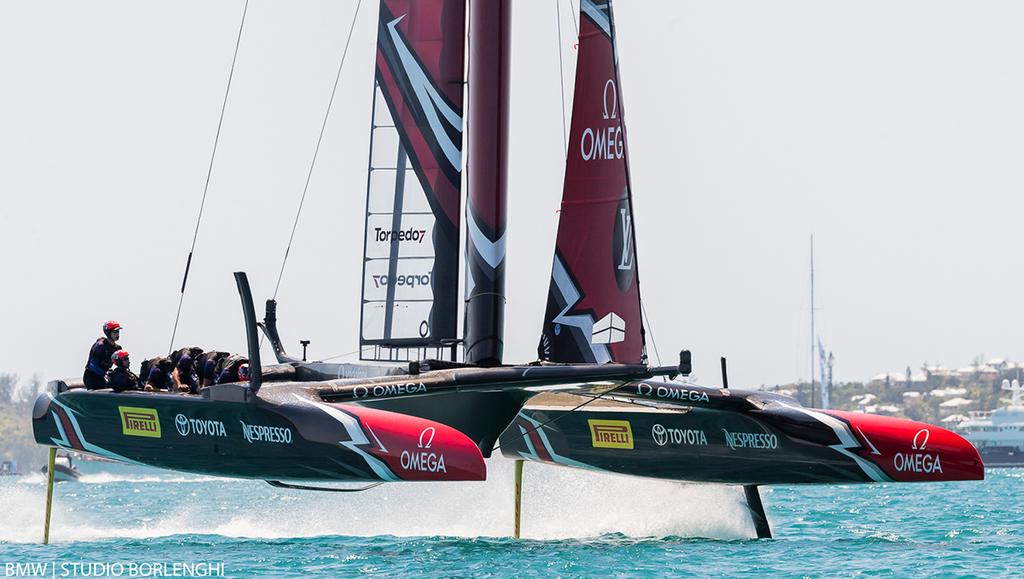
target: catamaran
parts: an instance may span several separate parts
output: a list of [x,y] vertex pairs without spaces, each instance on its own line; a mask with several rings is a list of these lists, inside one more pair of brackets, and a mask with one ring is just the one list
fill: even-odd
[[[379,13],[365,220],[359,364],[306,362],[288,355],[278,332],[277,303],[269,299],[260,324],[244,272],[235,274],[244,313],[251,375],[247,382],[213,385],[196,395],[86,390],[73,381],[58,381],[34,405],[33,426],[37,443],[124,461],[189,472],[265,480],[278,486],[316,490],[360,490],[309,485],[325,481],[368,482],[483,480],[492,450],[519,460],[663,479],[744,485],[762,537],[769,534],[756,485],[801,483],[976,480],[983,478],[983,465],[972,445],[948,430],[907,420],[804,408],[795,399],[765,392],[703,387],[689,382],[690,354],[682,350],[678,365],[654,366],[646,353],[627,141],[611,2],[580,2],[578,56],[560,219],[537,361],[508,365],[503,360],[507,155],[511,0],[451,1],[381,0]],[[278,364],[260,365],[260,328],[272,344]],[[459,335],[459,273],[465,277],[465,314]],[[468,186],[464,226],[460,209],[464,179]],[[464,231],[465,255],[458,249]]]

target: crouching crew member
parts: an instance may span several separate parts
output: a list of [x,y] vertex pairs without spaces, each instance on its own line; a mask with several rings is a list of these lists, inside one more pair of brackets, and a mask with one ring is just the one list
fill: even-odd
[[[232,355],[224,360],[223,368],[217,378],[216,383],[218,384],[238,382],[248,380],[248,359],[242,356],[236,355]],[[244,379],[240,374],[245,373]],[[244,365],[244,370],[241,369]]]
[[83,381],[87,389],[92,390],[107,388],[106,376],[112,365],[112,356],[121,348],[117,343],[120,336],[121,325],[115,321],[108,321],[103,326],[104,336],[98,339],[90,349],[88,360],[83,377]]
[[213,351],[204,352],[195,362],[195,366],[199,371],[200,383],[202,387],[207,387],[216,383],[217,379],[223,367],[223,362],[231,355],[227,352]]
[[172,362],[177,365],[183,356],[189,356],[193,361],[204,353],[203,348],[192,346],[194,347],[187,347],[176,350],[170,353],[169,356]]
[[111,359],[113,366],[109,371],[107,375],[107,383],[114,392],[120,392],[132,390],[138,390],[139,378],[128,369],[130,365],[128,352],[123,350],[119,350],[113,354]]
[[179,391],[197,394],[199,390],[199,378],[195,369],[196,363],[190,354],[186,354],[181,356],[174,368],[172,375],[176,386]]
[[165,357],[157,357],[143,362],[140,375],[144,390],[149,391],[169,391],[174,383],[171,374],[173,369],[173,365],[170,359]]

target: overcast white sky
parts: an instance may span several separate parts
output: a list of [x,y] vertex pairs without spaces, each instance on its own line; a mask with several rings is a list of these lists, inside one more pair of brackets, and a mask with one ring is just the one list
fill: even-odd
[[[815,234],[820,333],[836,356],[836,378],[850,381],[928,361],[963,367],[976,354],[1017,357],[1022,354],[1020,224],[1024,167],[1024,4],[1017,2],[718,2],[617,0],[616,13],[635,202],[641,286],[657,345],[666,364],[681,347],[692,349],[701,381],[718,384],[717,356],[728,355],[734,386],[788,382],[809,375],[808,237]],[[102,322],[112,317],[125,325],[122,342],[136,360],[166,352],[243,1],[43,2],[0,0],[0,321],[0,370],[45,377],[78,376]],[[244,328],[231,271],[247,270],[258,304],[272,291],[356,1],[251,2],[176,344],[244,351]],[[364,1],[279,298],[282,333],[292,351],[307,337],[314,357],[356,350],[364,197],[377,2]],[[574,65],[568,4],[562,0],[564,38],[559,44],[553,1],[518,0],[514,6],[514,33],[506,361],[532,361],[543,315],[561,186],[563,153],[558,54],[565,56],[567,95]]]

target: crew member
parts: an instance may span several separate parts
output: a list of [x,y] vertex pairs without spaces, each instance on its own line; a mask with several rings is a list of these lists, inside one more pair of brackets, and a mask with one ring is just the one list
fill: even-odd
[[148,360],[142,364],[142,375],[143,390],[169,391],[174,383],[171,374],[173,369],[173,365],[170,359],[166,357],[158,357]]
[[172,362],[176,367],[178,363],[183,356],[189,356],[193,361],[203,354],[203,349],[199,347],[194,346],[192,347],[187,347],[176,350],[170,353],[169,356]]
[[83,381],[87,389],[92,390],[107,388],[106,375],[112,364],[112,357],[121,347],[116,343],[120,336],[121,325],[117,322],[112,320],[105,323],[102,328],[104,335],[95,342],[91,348],[83,377]]
[[[218,384],[238,382],[248,379],[248,359],[242,356],[236,355],[232,355],[224,360],[223,368],[217,378],[216,383]],[[240,377],[240,367],[245,366],[246,378]]]
[[121,392],[131,390],[137,390],[139,381],[137,376],[129,370],[130,365],[128,352],[123,350],[118,350],[112,355],[111,360],[113,367],[109,370],[106,381],[110,388],[117,392]]
[[173,370],[172,375],[175,384],[178,390],[182,392],[188,392],[193,394],[197,394],[199,389],[199,379],[195,370],[195,363],[192,357],[188,354],[184,354],[179,359]]
[[212,351],[202,353],[195,363],[195,367],[199,370],[200,381],[201,387],[207,387],[216,383],[216,379],[223,368],[223,362],[231,355],[227,352]]

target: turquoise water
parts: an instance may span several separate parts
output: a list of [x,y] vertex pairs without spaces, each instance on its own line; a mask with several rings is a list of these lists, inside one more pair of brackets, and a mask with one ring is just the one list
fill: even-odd
[[[756,541],[737,488],[685,485],[527,465],[524,484],[523,540],[512,540],[512,474],[509,460],[490,460],[490,480],[485,483],[395,484],[352,495],[278,490],[260,482],[219,479],[113,465],[88,464],[82,482],[57,485],[51,546],[40,545],[45,489],[41,475],[0,479],[0,577],[19,570],[9,565],[36,563],[46,576],[110,572],[128,577],[130,563],[188,564],[211,563],[226,576],[348,576],[357,574],[473,576],[547,575],[564,576],[643,575],[744,576],[1022,576],[1024,568],[1024,470],[991,470],[985,482],[905,485],[849,485],[769,488],[764,498],[776,540]],[[73,567],[84,562],[106,565]]]

